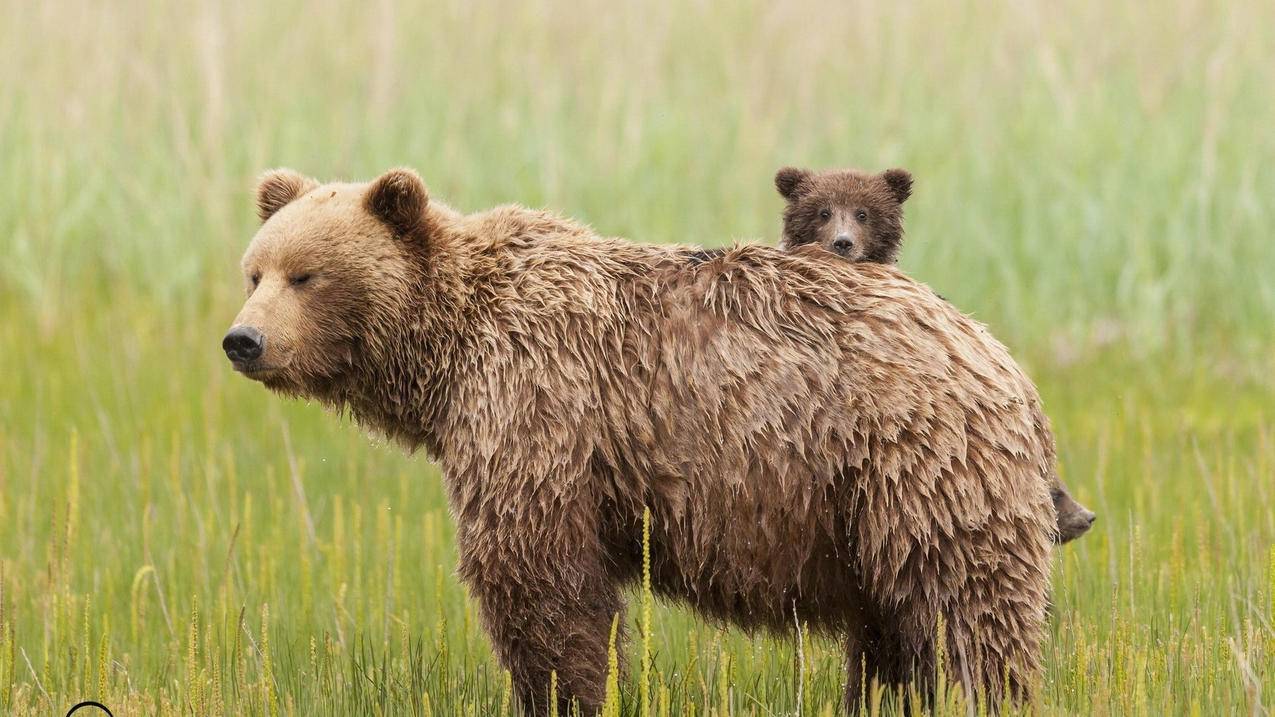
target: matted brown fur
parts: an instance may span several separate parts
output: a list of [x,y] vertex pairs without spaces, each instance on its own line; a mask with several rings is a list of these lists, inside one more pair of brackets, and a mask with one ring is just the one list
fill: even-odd
[[550,671],[557,671],[561,701],[576,698],[590,711],[602,702],[611,617],[624,609],[621,590],[640,576],[643,507],[651,508],[652,583],[659,594],[742,628],[788,632],[798,619],[846,643],[848,705],[857,704],[860,671],[893,684],[915,679],[927,690],[934,666],[936,626],[945,623],[948,674],[996,697],[1004,684],[1022,700],[1038,678],[1054,518],[1044,480],[1055,458],[1034,387],[985,329],[891,266],[827,261],[811,251],[742,245],[695,261],[692,249],[603,238],[567,219],[510,205],[466,216],[430,200],[415,173],[398,169],[373,183],[312,186],[288,172],[266,175],[261,193],[295,185],[305,190],[267,218],[243,258],[251,293],[235,324],[250,324],[266,338],[264,354],[235,368],[283,393],[312,397],[440,461],[458,531],[461,576],[480,605],[483,623],[527,713],[546,714]]
[[[815,170],[785,167],[777,171],[774,181],[776,188],[785,201],[780,248],[791,249],[803,246],[819,247],[848,261],[896,264],[903,239],[903,203],[911,196],[913,181],[910,172],[897,168],[874,174],[855,169]],[[1049,485],[1057,522],[1056,542],[1065,543],[1080,537],[1090,529],[1097,516],[1073,498],[1055,470],[1049,475]],[[1048,422],[1042,414],[1039,420]]]

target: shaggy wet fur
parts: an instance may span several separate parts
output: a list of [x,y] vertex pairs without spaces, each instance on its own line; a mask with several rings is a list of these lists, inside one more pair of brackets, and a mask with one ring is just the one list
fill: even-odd
[[[853,169],[815,171],[784,166],[777,172],[774,180],[777,190],[786,201],[780,247],[788,249],[809,245],[819,247],[850,261],[896,264],[903,236],[902,205],[911,196],[913,181],[911,174],[903,169],[889,169],[877,175]],[[1074,499],[1055,471],[1050,471],[1049,485],[1056,516],[1057,531],[1055,539],[1060,544],[1076,539],[1087,532],[1097,517]],[[1047,421],[1043,415],[1038,420]]]
[[[1055,455],[1035,389],[987,330],[890,266],[827,261],[814,251],[745,246],[709,253],[598,237],[583,226],[549,214],[508,205],[465,217],[429,199],[415,173],[398,169],[370,184],[313,186],[268,216],[244,257],[244,271],[253,289],[236,324],[251,324],[267,337],[265,355],[235,368],[283,393],[316,398],[413,449],[423,447],[441,463],[458,534],[461,576],[478,602],[484,626],[527,714],[546,714],[550,672],[556,670],[561,704],[577,698],[588,714],[603,700],[609,626],[624,606],[620,590],[640,577],[643,507],[651,507],[652,583],[659,594],[728,624],[785,633],[798,619],[845,642],[848,705],[856,706],[861,678],[932,685],[937,623],[945,624],[948,675],[974,689],[1026,699],[1037,681],[1054,521],[1045,482]],[[280,186],[310,187],[290,172],[265,176],[260,193],[273,199]]]

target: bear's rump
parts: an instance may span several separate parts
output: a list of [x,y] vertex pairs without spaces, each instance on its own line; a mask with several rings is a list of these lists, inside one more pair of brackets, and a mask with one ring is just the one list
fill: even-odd
[[631,425],[644,425],[650,440],[642,450],[647,476],[635,476],[657,521],[653,542],[653,577],[659,591],[746,626],[790,627],[794,606],[805,621],[838,623],[859,611],[863,549],[882,550],[859,544],[866,527],[856,522],[859,509],[876,511],[867,530],[895,536],[891,551],[905,565],[907,548],[956,531],[1001,534],[1007,526],[992,527],[989,506],[1000,505],[1001,520],[1044,535],[1050,520],[1044,477],[1048,436],[1036,436],[1031,408],[1037,399],[1010,364],[984,376],[988,364],[968,360],[962,353],[1000,358],[1005,349],[973,329],[950,330],[964,318],[933,314],[950,310],[934,301],[915,307],[893,305],[868,319],[822,310],[799,311],[792,303],[770,306],[765,315],[739,307],[757,306],[736,296],[733,302],[665,294],[660,329],[650,332],[645,361]]

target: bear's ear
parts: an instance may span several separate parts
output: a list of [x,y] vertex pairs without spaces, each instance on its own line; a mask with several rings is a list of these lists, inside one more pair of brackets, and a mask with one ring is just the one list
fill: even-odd
[[812,174],[807,170],[790,167],[784,167],[776,173],[774,181],[779,194],[790,202],[798,197],[803,186]]
[[318,186],[317,181],[289,169],[281,169],[269,170],[259,178],[256,192],[257,212],[263,224],[280,209],[292,201]]
[[390,171],[373,181],[368,190],[365,201],[366,208],[375,216],[384,222],[400,236],[405,237],[412,235],[422,223],[428,201],[428,192],[422,180],[412,169],[398,168]]
[[899,204],[903,203],[910,197],[913,180],[911,174],[903,169],[896,168],[887,170],[880,175],[890,189],[894,197]]

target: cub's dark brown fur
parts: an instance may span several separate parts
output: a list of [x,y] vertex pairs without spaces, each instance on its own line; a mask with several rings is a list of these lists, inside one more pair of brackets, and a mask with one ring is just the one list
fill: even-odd
[[787,202],[783,217],[784,224],[780,247],[787,249],[808,245],[816,245],[851,260],[890,264],[896,262],[903,235],[902,205],[911,194],[912,177],[906,170],[890,169],[877,175],[850,169],[819,172],[787,167],[779,170],[775,178],[776,187]]
[[558,674],[558,696],[595,710],[604,694],[609,626],[624,606],[621,590],[640,576],[643,508],[651,508],[651,578],[658,593],[726,623],[784,633],[800,621],[845,642],[848,704],[857,705],[862,667],[870,680],[930,686],[937,657],[936,626],[945,623],[947,675],[995,701],[1004,689],[1025,700],[1038,678],[1054,522],[1044,479],[1054,464],[1053,444],[1032,385],[987,330],[890,266],[827,261],[817,250],[741,246],[715,253],[604,238],[567,219],[510,205],[465,216],[431,199],[415,173],[398,169],[369,184],[320,184],[286,171],[268,174],[259,191],[264,222],[242,260],[249,296],[224,344],[237,370],[278,392],[314,398],[440,461],[457,530],[461,576],[478,602],[484,626],[527,714],[547,714],[550,674]]
[[1095,513],[1076,501],[1061,480],[1056,471],[1050,473],[1050,491],[1057,523],[1056,542],[1061,544],[1069,542],[1085,534],[1092,526],[1096,518]]
[[[897,262],[903,235],[902,206],[911,194],[913,181],[910,172],[897,168],[874,174],[852,169],[818,171],[786,167],[779,170],[775,177],[776,188],[787,203],[783,215],[783,232],[779,246],[788,249],[809,245],[818,246],[851,261],[893,264]],[[1051,473],[1049,481],[1057,520],[1056,542],[1066,543],[1086,533],[1094,522],[1096,515],[1074,499],[1055,471]]]

